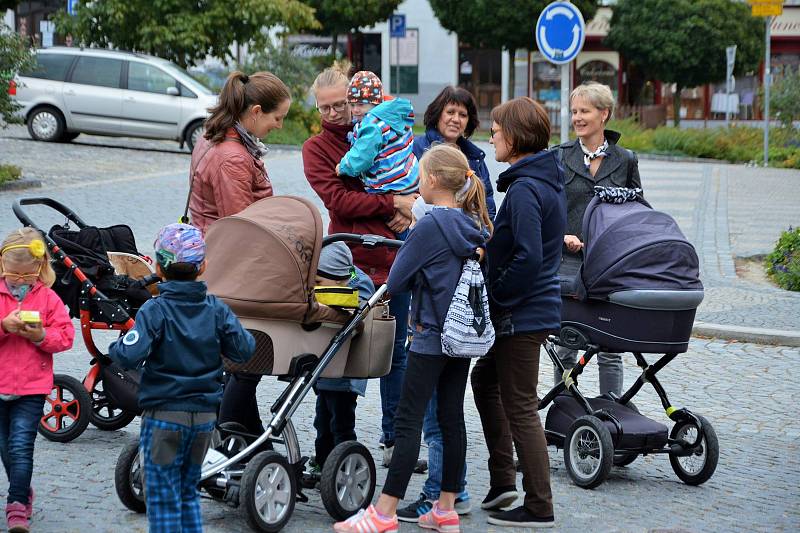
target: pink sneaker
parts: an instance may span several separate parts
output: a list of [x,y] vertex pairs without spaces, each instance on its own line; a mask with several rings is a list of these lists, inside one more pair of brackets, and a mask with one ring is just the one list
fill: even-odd
[[35,497],[34,491],[32,487],[30,487],[29,494],[29,501],[26,507],[26,515],[29,520],[32,516],[33,512],[33,507],[34,495]]
[[7,526],[9,533],[29,533],[29,523],[26,514],[26,508],[25,504],[18,502],[14,502],[6,505]]
[[399,527],[398,520],[396,515],[389,519],[382,519],[372,504],[365,510],[359,510],[358,513],[344,521],[334,524],[334,531],[338,533],[363,533],[367,532],[374,533],[397,533]]
[[454,510],[443,511],[440,508],[437,500],[430,511],[420,516],[418,523],[419,527],[436,531],[440,533],[460,533],[460,523],[458,513]]

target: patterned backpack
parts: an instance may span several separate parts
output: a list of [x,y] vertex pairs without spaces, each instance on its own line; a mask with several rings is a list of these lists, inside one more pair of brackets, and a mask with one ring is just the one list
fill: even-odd
[[490,319],[487,293],[483,275],[479,263],[471,258],[464,261],[462,272],[446,315],[443,325],[441,338],[442,350],[446,355],[453,357],[472,358],[485,356],[494,343],[495,332]]

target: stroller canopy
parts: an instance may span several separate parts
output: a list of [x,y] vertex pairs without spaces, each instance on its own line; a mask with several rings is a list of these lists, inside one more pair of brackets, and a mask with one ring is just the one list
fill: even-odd
[[306,199],[289,196],[274,196],[256,202],[238,214],[220,219],[210,226],[206,237],[208,265],[202,279],[207,282],[209,292],[223,299],[239,317],[281,319],[306,323],[320,321],[320,307],[312,295],[322,239],[322,219],[316,207]]
[[673,218],[665,213],[653,210],[644,200],[630,201],[619,204],[603,202],[596,196],[588,206],[583,219],[583,233],[585,244],[584,259],[580,277],[577,281],[579,295],[583,298],[604,298],[616,291],[638,289],[663,290],[703,290],[699,277],[699,261],[694,248],[688,241]]

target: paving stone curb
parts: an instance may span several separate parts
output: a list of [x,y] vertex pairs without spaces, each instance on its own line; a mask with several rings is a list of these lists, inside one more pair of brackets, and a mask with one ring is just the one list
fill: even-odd
[[780,330],[727,325],[708,323],[696,320],[692,332],[693,336],[706,337],[742,342],[783,346],[800,347],[800,331],[794,330]]
[[34,179],[21,178],[20,180],[13,181],[0,184],[0,191],[4,191],[23,190],[33,188],[38,188],[42,186],[42,181]]

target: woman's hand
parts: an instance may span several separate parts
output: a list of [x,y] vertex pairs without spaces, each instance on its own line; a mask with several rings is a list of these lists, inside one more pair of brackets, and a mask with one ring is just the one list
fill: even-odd
[[401,233],[410,227],[412,221],[411,217],[407,217],[402,213],[400,211],[396,211],[393,217],[387,222],[387,226],[395,233]]
[[394,208],[396,212],[395,217],[399,214],[410,221],[412,216],[411,209],[415,201],[419,194],[399,195],[394,193],[393,198]]
[[485,255],[485,249],[481,247],[482,248],[476,248],[476,251],[475,251],[478,256],[478,260],[481,264],[483,262]]
[[577,236],[573,235],[564,235],[564,242],[567,248],[571,252],[576,253],[583,248],[583,244]]
[[19,318],[19,310],[15,310],[10,312],[6,317],[2,319],[2,328],[5,332],[15,334],[25,327],[25,323]]
[[335,172],[337,176],[340,175],[340,164],[337,164],[335,167]]

